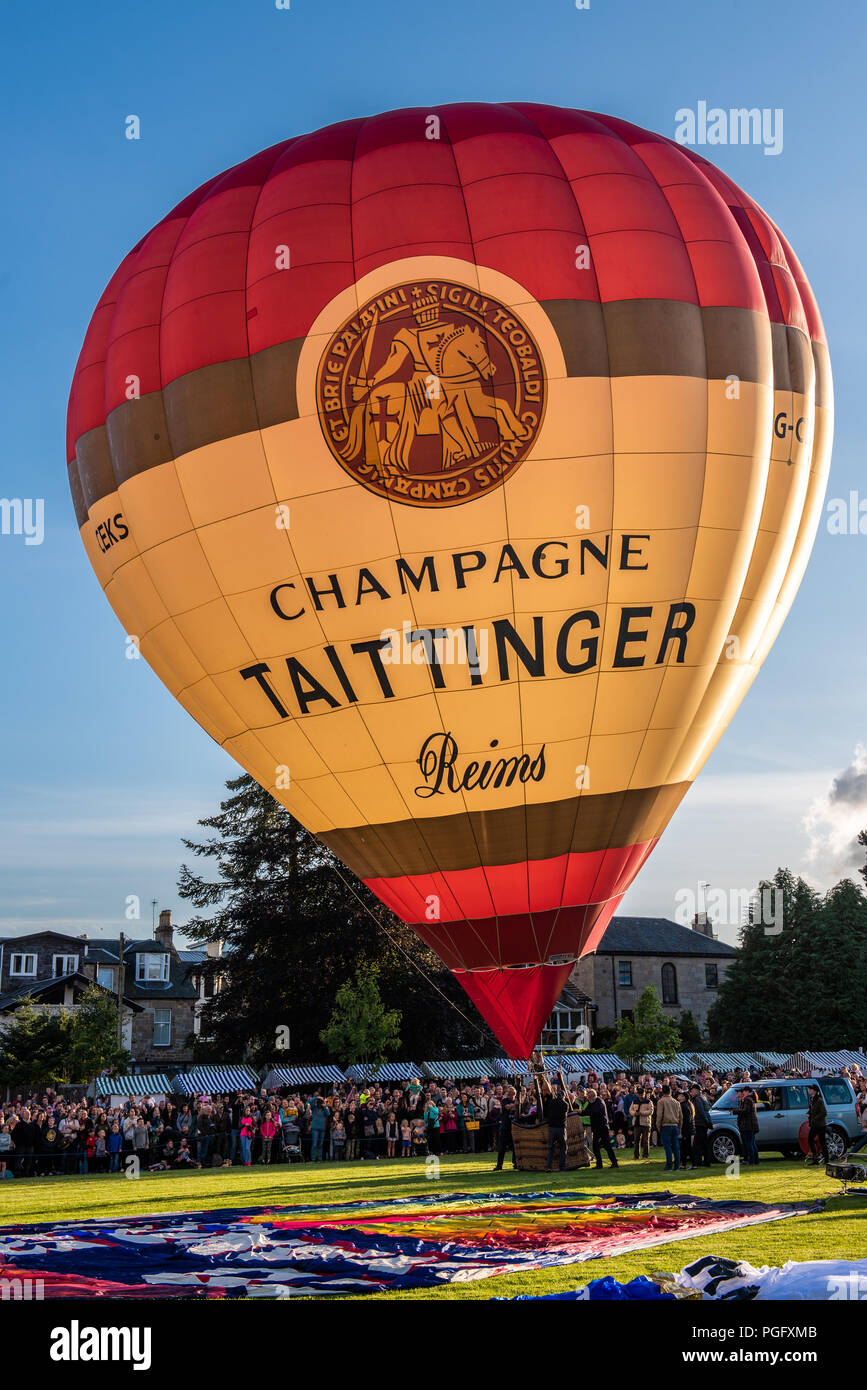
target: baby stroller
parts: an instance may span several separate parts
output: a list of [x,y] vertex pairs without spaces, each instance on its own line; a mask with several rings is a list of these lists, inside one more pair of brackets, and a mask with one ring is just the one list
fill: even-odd
[[300,1142],[300,1130],[293,1122],[283,1125],[282,1132],[283,1136],[282,1151],[284,1161],[292,1163],[302,1161],[302,1154]]

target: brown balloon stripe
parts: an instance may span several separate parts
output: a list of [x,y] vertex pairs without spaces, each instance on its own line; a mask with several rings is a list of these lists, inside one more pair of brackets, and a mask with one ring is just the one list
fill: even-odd
[[[830,370],[826,346],[810,342],[800,330],[771,322],[755,311],[731,307],[705,308],[678,301],[632,300],[604,304],[554,299],[542,303],[560,340],[569,377],[681,376],[715,380],[737,377],[740,381],[773,384],[777,389],[803,392],[809,384],[811,347],[816,377],[816,405],[830,403]],[[68,471],[79,527],[88,520],[88,509],[129,478],[212,443],[298,418],[296,374],[303,338],[242,358],[198,369],[143,397],[123,403],[111,412],[106,423],[81,435]],[[763,332],[769,324],[772,360],[764,361]]]
[[544,860],[571,853],[584,853],[647,842],[660,835],[691,783],[683,783],[593,795],[584,793],[574,799],[373,825],[323,832],[317,836],[362,879],[369,880],[513,864],[517,857],[529,860]]
[[476,970],[514,968],[529,965],[544,965],[553,956],[566,956],[573,959],[595,948],[622,897],[621,893],[615,898],[587,904],[568,905],[553,911],[519,913],[453,923],[426,922],[413,924],[413,929],[451,970]]

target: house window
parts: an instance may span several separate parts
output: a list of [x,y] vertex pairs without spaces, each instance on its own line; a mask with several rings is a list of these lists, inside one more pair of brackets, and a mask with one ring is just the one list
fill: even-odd
[[115,972],[113,967],[107,966],[98,966],[97,971],[97,983],[103,988],[109,991],[114,991],[115,987]]
[[550,1017],[542,1035],[542,1046],[573,1045],[577,1040],[583,1024],[582,1012],[578,1010],[555,1010]]
[[155,1009],[154,1013],[153,1046],[169,1047],[171,1043],[171,1025],[172,1017],[170,1009]]
[[78,955],[71,955],[55,954],[53,957],[53,976],[57,977],[78,971]]
[[675,967],[670,963],[666,963],[662,968],[661,974],[662,990],[662,1003],[668,1005],[678,1004],[677,979]]
[[10,975],[15,976],[36,976],[36,954],[13,953],[11,956],[10,971]]
[[620,961],[618,964],[618,983],[620,987],[632,987],[633,983],[632,970],[632,961]]
[[141,982],[166,982],[169,978],[169,956],[167,952],[155,953],[142,953],[137,954],[136,981]]
[[715,964],[705,964],[706,989],[713,990],[718,989],[718,966]]
[[630,1022],[634,1022],[634,1011],[631,1009],[622,1009],[620,1015],[621,1019]]

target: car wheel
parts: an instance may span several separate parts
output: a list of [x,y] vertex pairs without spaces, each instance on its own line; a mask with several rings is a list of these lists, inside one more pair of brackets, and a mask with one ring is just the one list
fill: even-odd
[[725,1165],[734,1157],[740,1154],[741,1150],[740,1142],[731,1131],[724,1130],[712,1135],[711,1146],[711,1151],[714,1161]]
[[840,1159],[848,1149],[849,1141],[845,1133],[840,1129],[836,1127],[831,1127],[827,1130],[826,1141],[829,1158],[835,1161]]

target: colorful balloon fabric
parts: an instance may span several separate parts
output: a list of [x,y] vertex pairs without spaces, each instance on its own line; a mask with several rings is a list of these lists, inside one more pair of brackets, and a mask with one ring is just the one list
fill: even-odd
[[68,1223],[48,1223],[0,1228],[0,1260],[5,1278],[36,1286],[40,1297],[288,1297],[294,1294],[366,1293],[435,1286],[581,1262],[818,1210],[817,1203],[769,1205],[753,1202],[717,1202],[669,1193],[610,1196],[568,1192],[476,1195],[454,1194],[379,1202],[368,1201],[306,1208],[245,1208]]
[[511,1057],[527,1057],[578,956],[597,947],[611,916],[754,679],[799,587],[820,516],[832,442],[832,386],[825,334],[810,286],[787,240],[755,202],[696,152],[611,116],[523,103],[399,110],[285,140],[207,182],[160,221],[123,260],[94,311],[73,379],[68,414],[69,478],[83,543],[105,593],[136,649],[198,723],[430,945],[457,975]]

